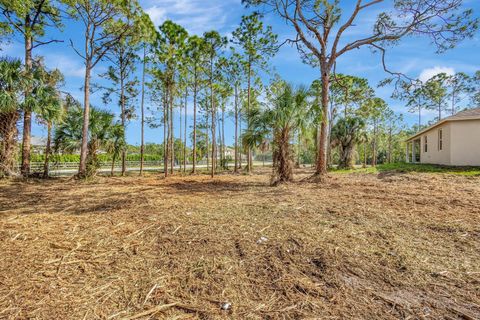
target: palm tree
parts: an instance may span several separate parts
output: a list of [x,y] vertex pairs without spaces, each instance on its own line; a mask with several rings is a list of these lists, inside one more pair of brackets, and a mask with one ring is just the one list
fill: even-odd
[[309,120],[308,116],[310,104],[308,102],[308,91],[303,87],[293,88],[293,86],[282,81],[279,81],[272,86],[269,102],[264,110],[257,110],[249,113],[250,125],[243,137],[243,143],[248,146],[259,145],[270,135],[272,139],[274,171],[272,178],[272,184],[288,182],[293,180],[293,153],[291,143],[290,143],[296,131],[303,132],[306,127]]
[[345,169],[354,169],[354,155],[355,147],[358,143],[362,142],[364,138],[362,134],[365,123],[361,117],[348,117],[346,118],[342,118],[333,126],[331,135],[332,141],[332,147],[339,146],[340,158],[338,168]]
[[15,162],[14,158],[17,133],[17,129],[16,124],[19,118],[21,105],[20,97],[25,83],[24,71],[20,60],[14,60],[6,58],[1,58],[0,61],[0,177],[14,175],[15,167]]
[[[97,155],[98,151],[102,149],[108,152],[112,153],[112,143],[117,146],[114,152],[121,152],[120,143],[111,142],[116,140],[120,131],[119,124],[114,123],[114,115],[111,113],[91,106],[90,112],[89,139],[86,176],[94,176],[100,165]],[[83,111],[81,107],[75,105],[69,109],[63,122],[60,124],[55,133],[55,143],[56,149],[66,152],[75,152],[79,150],[82,142],[82,127]]]
[[[104,141],[106,151],[112,155],[111,176],[115,175],[114,174],[114,170],[115,164],[116,159],[120,157],[125,149],[127,148],[127,144],[125,138],[124,129],[124,125],[120,123],[116,125],[111,128],[111,135],[109,135],[108,140]],[[124,175],[123,171],[122,167],[122,175]],[[123,164],[123,158],[122,161]]]
[[63,114],[62,102],[58,94],[54,88],[50,88],[52,89],[45,90],[42,94],[46,96],[41,100],[45,102],[44,106],[39,114],[41,121],[45,123],[47,127],[47,141],[45,149],[44,169],[43,176],[44,178],[48,178],[49,174],[49,159],[51,151],[51,146],[52,128],[53,124],[60,122]]
[[47,126],[47,142],[45,150],[44,170],[43,175],[44,178],[48,178],[49,174],[49,161],[51,150],[51,144],[52,128],[53,124],[60,122],[63,115],[63,105],[59,90],[57,89],[57,85],[63,81],[63,75],[57,70],[49,72],[44,69],[40,64],[39,66],[35,68],[33,73],[37,81],[37,86],[33,87],[31,94],[36,100],[36,104],[39,106],[38,111],[38,119]]

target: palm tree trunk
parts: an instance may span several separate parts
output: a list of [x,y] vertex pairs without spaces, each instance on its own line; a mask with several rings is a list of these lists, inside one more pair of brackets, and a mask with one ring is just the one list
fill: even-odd
[[15,147],[18,130],[16,125],[20,115],[18,111],[14,111],[12,112],[4,113],[0,113],[0,120],[3,142],[0,146],[0,177],[9,176],[14,175],[15,169]]
[[275,150],[275,161],[276,167],[277,179],[273,184],[291,181],[293,180],[293,171],[291,155],[290,148],[290,128],[286,127],[276,134],[277,144],[277,150]]

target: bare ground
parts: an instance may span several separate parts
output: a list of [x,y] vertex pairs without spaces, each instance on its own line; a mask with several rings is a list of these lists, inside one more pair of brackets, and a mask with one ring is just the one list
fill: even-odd
[[[301,319],[480,319],[480,179],[438,174],[335,174],[325,184],[297,183],[276,187],[268,186],[269,177],[266,173],[249,176],[222,175],[212,180],[206,176],[161,178],[156,176],[100,179],[93,182],[67,180],[0,182],[0,318],[13,319]],[[307,176],[308,172],[298,172],[297,177]]]

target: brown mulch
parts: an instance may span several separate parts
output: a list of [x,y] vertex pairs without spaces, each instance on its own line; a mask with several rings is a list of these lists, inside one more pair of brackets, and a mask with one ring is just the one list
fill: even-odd
[[[332,174],[323,184],[300,182],[274,187],[269,187],[269,172],[253,175],[224,175],[211,179],[206,176],[171,177],[166,180],[158,176],[114,178],[99,178],[91,182],[68,180],[0,181],[0,319],[312,319],[480,319],[480,179],[440,174]],[[299,181],[310,173],[304,170],[296,176]]]

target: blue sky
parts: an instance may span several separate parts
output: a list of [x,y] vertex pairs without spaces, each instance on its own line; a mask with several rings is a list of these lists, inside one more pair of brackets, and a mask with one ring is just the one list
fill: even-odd
[[[470,74],[480,69],[480,58],[479,60],[480,41],[478,33],[474,38],[463,42],[454,49],[440,55],[435,53],[435,48],[429,44],[429,40],[421,37],[405,39],[396,47],[389,49],[386,57],[390,69],[403,72],[413,77],[421,77],[425,79],[439,72],[449,73],[462,71]],[[141,0],[140,3],[157,26],[168,18],[184,26],[190,34],[201,34],[206,31],[214,29],[228,36],[238,25],[242,16],[249,13],[241,4],[241,0]],[[66,80],[64,89],[82,102],[83,98],[80,88],[83,84],[84,69],[81,58],[77,56],[69,45],[70,38],[76,46],[82,46],[82,29],[78,22],[66,21],[63,32],[51,31],[52,37],[63,40],[63,43],[53,44],[37,48],[34,54],[44,56],[48,68],[58,68],[64,73]],[[367,78],[373,87],[388,75],[383,72],[379,55],[372,54],[367,47],[347,54],[339,59],[337,66],[337,72],[345,73]],[[302,63],[296,49],[288,46],[283,46],[276,56],[271,61],[272,66],[285,79],[293,83],[309,85],[317,77],[320,71]],[[368,34],[377,15],[383,9],[388,9],[390,1],[382,7],[372,9],[359,16],[357,24],[347,34],[346,41]],[[386,100],[395,112],[404,114],[406,121],[410,124],[416,123],[417,115],[408,113],[402,102],[390,99],[392,87],[375,88],[377,95]],[[273,26],[281,41],[294,35],[293,29],[274,15],[267,15],[264,22]],[[140,123],[138,119],[130,122],[127,129],[127,139],[130,144],[140,144]],[[23,54],[22,42],[15,38],[11,43],[5,46],[2,54],[22,58]],[[146,128],[146,142],[162,142],[163,128]],[[92,97],[92,104],[119,113],[116,104],[105,106],[101,100],[101,93],[94,93]],[[226,123],[226,134],[227,144],[233,144],[233,121],[229,118]],[[474,9],[476,17],[480,14],[480,0],[465,0],[465,6]],[[102,82],[98,75],[106,70],[107,64],[102,62],[94,70],[93,82]],[[47,130],[35,123],[32,133],[37,136],[44,136]],[[344,9],[345,13],[350,12],[353,1],[344,1],[345,5]],[[434,118],[435,112],[426,113],[425,121]],[[191,117],[188,117],[189,125],[191,127]],[[137,74],[140,78],[140,67]]]

